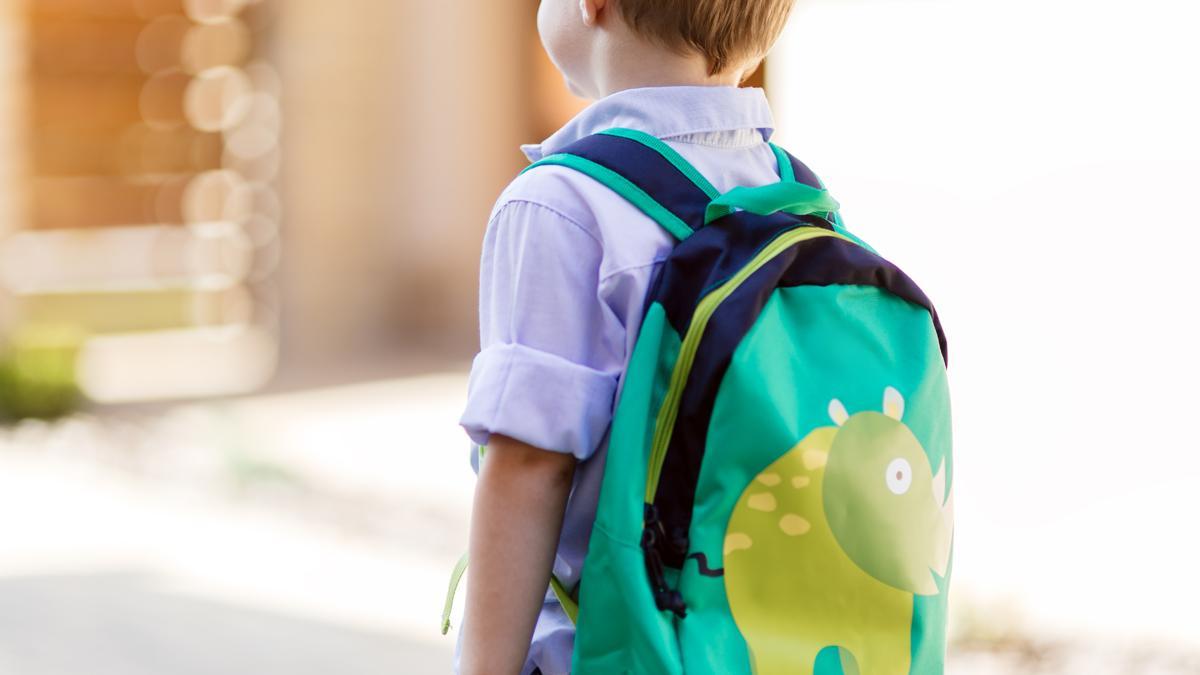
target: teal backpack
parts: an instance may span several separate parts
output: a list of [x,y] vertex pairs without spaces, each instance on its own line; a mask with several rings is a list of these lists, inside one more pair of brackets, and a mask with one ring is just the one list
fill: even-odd
[[619,193],[679,240],[652,284],[613,423],[597,515],[578,589],[554,589],[576,624],[574,674],[926,675],[943,673],[950,552],[953,531],[951,436],[945,341],[933,305],[911,279],[842,227],[837,205],[808,168],[775,146],[781,182],[721,194],[677,153],[655,137],[623,128],[587,137],[533,165],[555,164],[581,171]]

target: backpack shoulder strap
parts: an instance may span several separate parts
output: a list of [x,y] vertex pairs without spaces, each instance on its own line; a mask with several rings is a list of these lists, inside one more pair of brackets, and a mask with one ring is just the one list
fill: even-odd
[[824,185],[817,175],[812,171],[801,161],[773,143],[769,143],[771,148],[777,158],[781,180],[785,182],[798,182],[819,189],[823,189]]
[[706,179],[679,154],[658,138],[636,130],[615,128],[586,137],[569,145],[560,152],[549,156],[527,167],[526,171],[542,165],[565,166],[582,172],[613,190],[641,210],[681,242],[704,225],[707,205],[720,194]]

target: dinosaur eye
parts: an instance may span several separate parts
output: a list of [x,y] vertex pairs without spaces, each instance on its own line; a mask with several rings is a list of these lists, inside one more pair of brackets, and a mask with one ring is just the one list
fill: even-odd
[[908,461],[902,458],[896,458],[891,461],[887,467],[885,476],[888,487],[895,495],[903,495],[909,490],[912,480],[912,472],[911,467]]

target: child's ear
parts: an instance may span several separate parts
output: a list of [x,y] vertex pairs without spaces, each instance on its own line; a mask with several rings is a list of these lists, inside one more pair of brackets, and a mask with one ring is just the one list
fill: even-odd
[[585,25],[591,27],[596,25],[599,19],[600,14],[607,6],[607,0],[580,0],[580,9],[583,22]]

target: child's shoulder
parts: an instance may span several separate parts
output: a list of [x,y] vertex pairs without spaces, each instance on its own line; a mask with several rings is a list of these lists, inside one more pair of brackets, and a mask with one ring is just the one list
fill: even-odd
[[597,223],[596,213],[598,206],[597,201],[606,197],[598,189],[603,190],[592,179],[568,167],[553,165],[541,165],[522,172],[511,181],[500,194],[493,207],[490,219],[494,221],[498,215],[508,207],[523,204],[542,208],[594,233]]
[[601,259],[599,272],[604,276],[626,268],[641,267],[661,258],[670,250],[673,240],[640,210],[616,192],[587,175],[565,166],[549,164],[537,166],[520,174],[502,191],[493,208],[488,227],[491,239],[504,238],[504,229],[528,242],[533,234],[539,249],[569,248],[576,255],[588,240],[598,246]]

